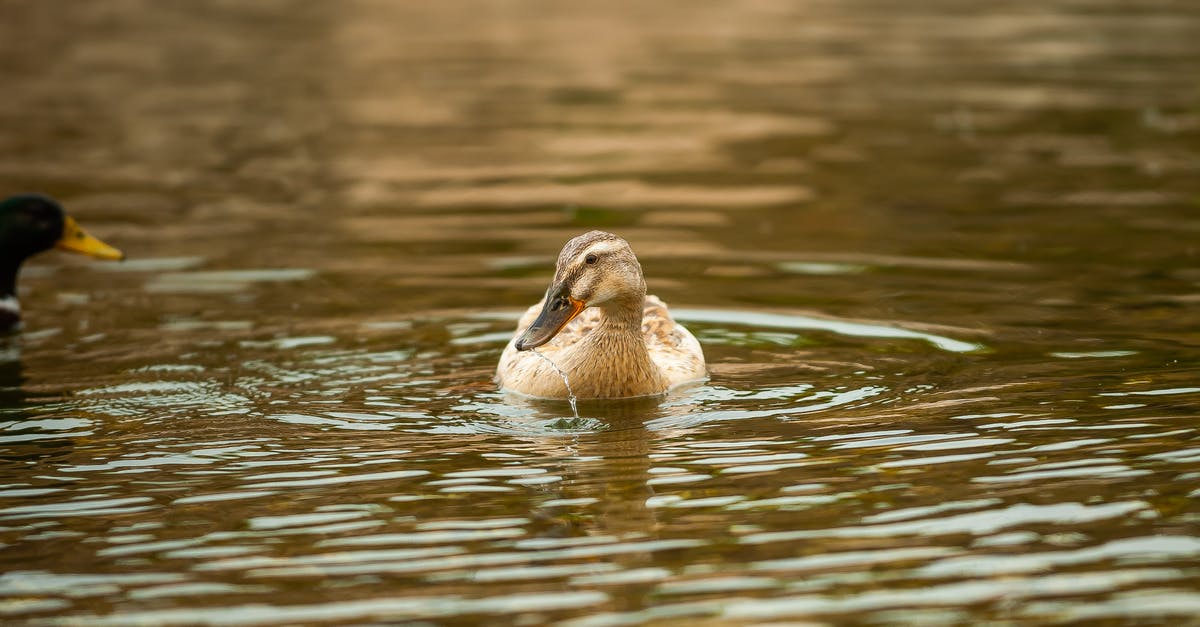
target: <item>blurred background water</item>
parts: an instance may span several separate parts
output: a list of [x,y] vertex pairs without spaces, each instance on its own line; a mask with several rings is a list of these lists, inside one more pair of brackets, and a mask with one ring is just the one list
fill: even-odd
[[[0,345],[0,621],[42,624],[365,623],[624,625],[628,624],[1184,622],[1200,614],[1200,364],[1200,5],[1186,1],[922,2],[795,0],[569,3],[523,0],[410,3],[364,0],[0,2],[0,190],[48,192],[130,260],[113,265],[43,254],[21,276],[26,330]],[[712,380],[661,399],[582,403],[577,419],[565,403],[509,398],[490,379],[519,312],[540,298],[564,240],[594,227],[623,234],[641,257],[649,285],[703,341]]]

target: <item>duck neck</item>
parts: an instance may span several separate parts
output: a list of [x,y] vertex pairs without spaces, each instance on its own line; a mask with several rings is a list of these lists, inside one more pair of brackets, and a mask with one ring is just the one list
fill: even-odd
[[0,259],[0,333],[12,330],[20,320],[20,310],[16,295],[16,281],[21,262],[7,259]]
[[665,387],[665,379],[659,368],[652,360],[642,335],[643,297],[609,303],[600,308],[601,316],[598,326],[583,339],[564,364],[566,371],[588,374],[572,377],[572,384],[580,396],[611,397],[636,396],[661,392]]
[[16,283],[18,274],[23,260],[7,258],[0,258],[0,299],[11,296],[16,297]]
[[599,308],[602,314],[598,332],[618,338],[627,338],[633,341],[644,350],[645,346],[641,334],[644,304],[644,294],[640,294],[635,297],[607,303]]

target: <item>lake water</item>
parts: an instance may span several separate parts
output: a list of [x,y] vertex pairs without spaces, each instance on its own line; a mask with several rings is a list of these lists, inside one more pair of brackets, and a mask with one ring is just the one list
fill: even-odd
[[[195,2],[0,2],[0,190],[52,193],[91,231],[130,255],[123,265],[44,253],[21,276],[27,327],[0,350],[0,622],[72,625],[370,623],[610,626],[636,624],[1037,624],[1080,621],[1185,623],[1200,613],[1200,3],[1178,2],[835,2],[823,0],[728,2]],[[617,232],[632,242],[655,292],[703,342],[712,378],[661,399],[579,403],[523,400],[498,393],[490,377],[519,312],[542,296],[563,242],[593,227]]]

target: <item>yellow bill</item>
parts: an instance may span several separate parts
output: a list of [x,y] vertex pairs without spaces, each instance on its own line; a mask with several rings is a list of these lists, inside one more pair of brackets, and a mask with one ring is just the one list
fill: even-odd
[[123,260],[125,256],[123,252],[105,243],[84,231],[72,217],[66,216],[64,220],[64,229],[61,237],[56,243],[56,248],[79,253],[102,259],[113,260]]

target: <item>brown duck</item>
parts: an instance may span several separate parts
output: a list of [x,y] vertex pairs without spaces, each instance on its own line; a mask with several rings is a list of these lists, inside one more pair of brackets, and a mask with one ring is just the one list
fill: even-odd
[[568,391],[560,375],[532,350],[538,349],[568,375],[572,391],[580,398],[620,398],[660,394],[676,386],[706,378],[705,360],[698,340],[685,328],[674,321],[663,302],[654,296],[648,296],[641,266],[626,240],[607,232],[592,231],[569,240],[558,257],[554,279],[542,301],[530,308],[519,321],[516,334],[503,351],[495,379],[504,389],[541,398],[568,398]]

